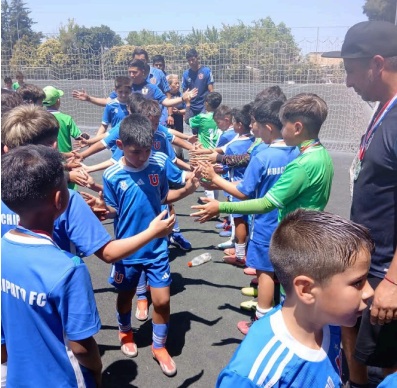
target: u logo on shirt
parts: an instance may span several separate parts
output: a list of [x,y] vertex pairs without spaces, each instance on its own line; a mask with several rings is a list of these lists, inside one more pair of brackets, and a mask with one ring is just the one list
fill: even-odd
[[158,174],[149,174],[150,185],[151,184],[153,186],[158,186],[159,182],[159,178]]
[[119,284],[121,284],[124,278],[124,274],[116,271],[114,275],[114,281]]
[[153,147],[155,150],[159,150],[161,148],[161,144],[160,141],[154,141],[153,143]]

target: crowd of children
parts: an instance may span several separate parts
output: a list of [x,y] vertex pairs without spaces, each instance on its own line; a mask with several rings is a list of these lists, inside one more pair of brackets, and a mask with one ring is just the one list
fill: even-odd
[[[92,336],[101,329],[89,273],[81,258],[94,255],[111,265],[109,283],[117,290],[116,311],[121,352],[128,357],[137,357],[138,351],[131,326],[133,299],[137,295],[136,319],[148,320],[147,290],[152,300],[152,354],[166,376],[175,376],[177,368],[166,347],[170,318],[170,285],[172,276],[168,256],[170,244],[186,251],[192,248],[182,233],[172,204],[194,193],[201,183],[206,191],[192,215],[201,223],[217,217],[220,213],[231,214],[219,226],[230,240],[219,244],[225,263],[244,268],[244,273],[256,276],[255,287],[245,289],[245,294],[259,297],[247,307],[255,311],[251,322],[238,322],[237,327],[246,337],[218,378],[217,387],[291,386],[341,387],[340,326],[352,327],[374,293],[366,280],[373,246],[368,229],[324,211],[330,196],[333,174],[332,160],[320,140],[319,132],[328,114],[327,102],[313,93],[302,93],[287,99],[278,85],[267,88],[241,108],[222,105],[222,95],[214,90],[212,72],[199,64],[197,51],[193,49],[186,54],[191,70],[184,73],[182,94],[177,74],[168,75],[163,90],[153,80],[163,79],[164,59],[156,55],[153,68],[148,65],[147,53],[137,49],[128,67],[129,77],[117,76],[110,101],[93,97],[84,92],[74,92],[75,98],[105,106],[98,133],[92,138],[80,131],[71,116],[59,110],[63,91],[52,86],[42,89],[24,83],[22,74],[17,73],[18,85],[10,85],[9,76],[4,80],[8,88],[18,91],[2,91],[2,188],[2,299],[2,374],[7,373],[7,386],[41,386],[100,386],[102,366],[97,344]],[[112,158],[96,165],[89,165],[89,157],[106,148],[112,150]],[[112,218],[114,225],[113,239],[99,221]],[[105,169],[102,182],[95,182],[89,173]],[[89,188],[99,193],[79,195],[76,185]],[[183,134],[183,117],[188,120],[193,135]],[[189,162],[184,161],[182,148],[189,153]],[[226,201],[217,201],[222,190]]]

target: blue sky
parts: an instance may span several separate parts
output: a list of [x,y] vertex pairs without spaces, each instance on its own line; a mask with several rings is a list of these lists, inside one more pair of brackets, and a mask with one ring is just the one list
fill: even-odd
[[[321,34],[333,37],[343,37],[347,27],[367,19],[361,10],[365,0],[235,0],[167,1],[153,0],[149,1],[121,0],[112,2],[108,0],[75,0],[61,1],[25,0],[26,5],[31,11],[30,15],[35,22],[34,29],[46,33],[57,33],[61,25],[67,23],[68,18],[74,18],[77,24],[89,27],[105,24],[117,32],[124,32],[123,37],[128,31],[145,29],[155,31],[178,30],[204,29],[208,26],[221,27],[222,23],[233,24],[240,20],[248,24],[254,20],[270,16],[276,24],[284,22],[298,39],[315,36],[316,31],[315,27],[321,27]],[[113,11],[111,4],[118,4]]]

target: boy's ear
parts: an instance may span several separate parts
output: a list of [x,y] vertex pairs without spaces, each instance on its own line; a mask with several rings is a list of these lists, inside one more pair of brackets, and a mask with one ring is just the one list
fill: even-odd
[[3,146],[3,151],[4,153],[8,153],[9,151],[9,147],[6,145]]
[[119,139],[117,139],[116,142],[117,147],[121,150],[123,150],[123,144],[121,140]]
[[302,133],[303,129],[303,125],[300,121],[296,121],[294,124],[295,133],[296,135],[300,135]]
[[62,209],[63,203],[62,192],[60,190],[56,190],[54,196],[54,205],[57,210],[58,210]]
[[300,275],[293,279],[293,288],[296,295],[302,303],[306,304],[306,305],[314,303],[315,299],[315,294],[314,296],[313,290],[315,283],[313,279],[307,276],[303,275]]

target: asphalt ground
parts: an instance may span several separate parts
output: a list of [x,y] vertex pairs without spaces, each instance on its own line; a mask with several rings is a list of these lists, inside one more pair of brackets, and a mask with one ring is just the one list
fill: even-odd
[[[191,252],[185,252],[170,246],[170,262],[172,274],[171,297],[171,316],[167,347],[177,365],[178,370],[177,375],[171,378],[165,376],[158,365],[153,359],[150,351],[152,327],[150,316],[152,307],[149,311],[149,320],[143,323],[136,320],[133,314],[132,325],[135,331],[135,338],[138,348],[138,356],[130,360],[120,352],[115,311],[116,292],[107,282],[111,266],[92,256],[85,259],[90,271],[102,327],[96,338],[102,357],[104,387],[139,387],[143,388],[162,387],[213,387],[220,371],[228,362],[238,345],[244,337],[235,326],[239,320],[249,320],[251,314],[238,308],[241,302],[249,299],[241,294],[241,288],[249,285],[251,277],[243,274],[243,270],[222,262],[222,251],[215,248],[217,244],[228,239],[219,237],[215,227],[215,220],[201,225],[188,216],[192,212],[190,206],[196,204],[197,198],[204,193],[201,187],[195,193],[175,205],[181,229],[184,235],[192,244],[193,248]],[[354,154],[333,152],[331,155],[334,161],[335,173],[330,200],[326,210],[348,217],[350,205],[348,170]],[[188,268],[187,261],[204,252],[211,252],[212,261],[198,267]],[[108,154],[104,152],[85,161],[89,165],[105,159]],[[106,228],[113,236],[113,227],[111,222],[103,222]],[[101,173],[94,173],[95,180],[101,181]],[[132,307],[134,312],[135,300]]]

